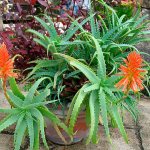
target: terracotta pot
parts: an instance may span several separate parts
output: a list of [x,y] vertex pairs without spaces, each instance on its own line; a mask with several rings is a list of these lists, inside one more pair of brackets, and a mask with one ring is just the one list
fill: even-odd
[[[58,135],[52,124],[49,120],[46,120],[47,130],[46,128],[46,133],[47,139],[51,141],[51,142],[59,145],[67,145],[74,144],[78,142],[79,142],[86,137],[88,132],[88,128],[86,124],[85,113],[86,112],[81,112],[78,117],[74,128],[74,132],[75,134],[73,138],[73,139],[72,143],[71,140],[69,136],[67,134],[63,129],[59,128],[67,143],[68,144],[65,144],[62,140]],[[65,121],[66,113],[65,111],[65,115],[63,114],[61,110],[58,110],[54,112],[63,122]]]

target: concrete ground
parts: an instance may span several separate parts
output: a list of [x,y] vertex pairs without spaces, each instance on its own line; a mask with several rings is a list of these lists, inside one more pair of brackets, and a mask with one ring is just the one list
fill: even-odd
[[[125,127],[128,134],[129,142],[129,144],[126,144],[123,139],[119,133],[117,129],[111,129],[112,139],[112,145],[108,143],[103,130],[101,125],[99,130],[100,134],[100,140],[98,144],[96,145],[91,144],[87,145],[85,145],[85,141],[83,141],[77,144],[69,146],[63,147],[65,146],[60,146],[52,144],[49,144],[50,150],[150,150],[150,99],[143,98],[139,103],[138,107],[140,112],[139,120],[137,124],[135,124],[128,114],[126,116],[124,120],[125,120]],[[0,135],[0,150],[13,150],[13,130],[11,129],[7,129],[9,130],[3,131]],[[0,107],[6,108],[8,105],[5,101],[3,94],[0,94]],[[28,142],[25,142],[24,146],[22,146],[21,150],[29,150],[28,146]],[[40,150],[45,150],[45,149],[41,143],[41,147]],[[2,114],[0,114],[0,118],[2,118]]]

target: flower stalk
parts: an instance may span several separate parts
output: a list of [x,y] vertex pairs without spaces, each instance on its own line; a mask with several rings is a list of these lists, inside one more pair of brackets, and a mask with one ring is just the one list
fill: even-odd
[[6,80],[3,80],[2,86],[3,88],[4,95],[11,107],[11,108],[14,107],[14,106],[9,97],[7,93],[6,82]]

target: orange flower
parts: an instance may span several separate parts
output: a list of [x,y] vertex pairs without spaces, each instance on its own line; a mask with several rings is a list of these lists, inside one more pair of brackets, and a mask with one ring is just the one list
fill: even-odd
[[136,92],[143,89],[144,88],[142,84],[142,79],[144,78],[142,73],[147,71],[142,69],[143,63],[142,65],[143,60],[141,56],[136,52],[134,51],[132,52],[128,55],[127,59],[124,60],[124,61],[126,65],[126,66],[121,65],[119,69],[122,72],[119,75],[123,77],[116,85],[117,88],[123,88],[121,89],[125,92],[127,92],[131,89],[135,92]]
[[4,43],[0,45],[0,68],[2,68],[9,59],[10,58],[5,44]]
[[17,74],[13,72],[14,67],[13,66],[13,61],[14,60],[10,59],[10,57],[7,50],[6,46],[4,43],[0,45],[0,78],[2,78],[5,82],[7,78],[10,77],[17,77]]

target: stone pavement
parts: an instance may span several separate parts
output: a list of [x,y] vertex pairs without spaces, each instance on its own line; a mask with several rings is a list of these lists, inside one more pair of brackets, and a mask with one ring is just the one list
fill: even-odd
[[[128,134],[129,142],[128,144],[125,143],[123,139],[119,133],[117,129],[111,129],[112,139],[112,145],[108,143],[107,139],[105,136],[102,126],[100,126],[99,130],[100,136],[100,140],[98,144],[96,145],[91,144],[87,145],[85,145],[85,141],[83,141],[77,144],[69,146],[63,147],[65,146],[61,146],[55,145],[50,143],[49,146],[50,146],[50,150],[96,150],[150,150],[150,99],[143,98],[139,103],[138,107],[139,107],[140,114],[139,116],[139,120],[137,124],[134,123],[131,117],[127,114],[124,120],[125,127]],[[0,150],[13,150],[13,132],[12,128],[10,128],[0,134]],[[6,107],[10,106],[6,103],[2,93],[0,95],[0,107],[8,108]],[[28,140],[27,140],[22,147],[21,150],[29,150],[28,145]],[[40,150],[45,150],[41,143],[41,145]],[[2,114],[0,114],[0,118],[3,118]]]

